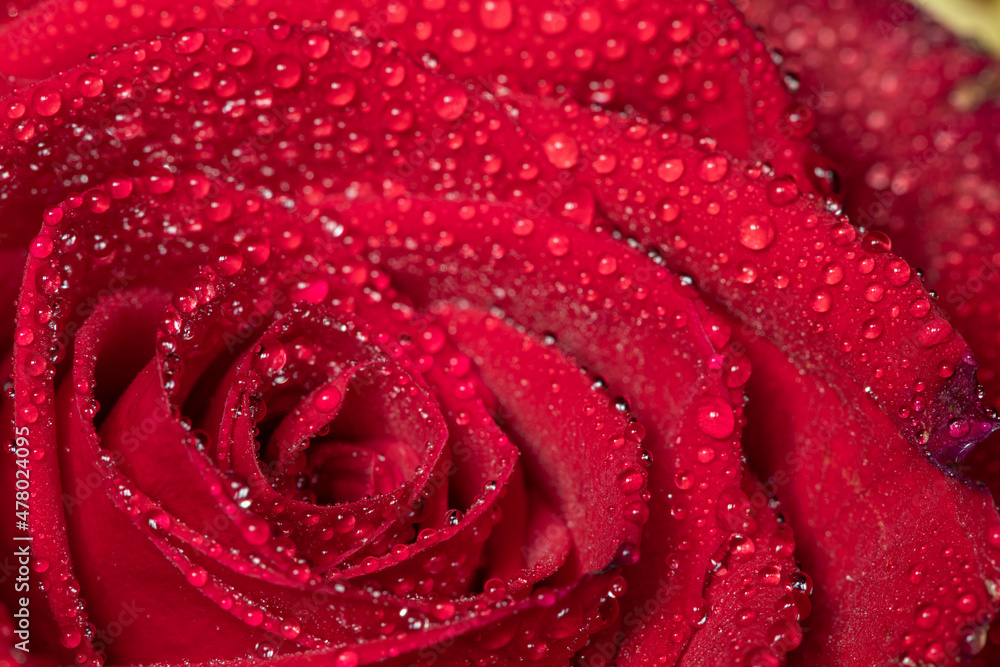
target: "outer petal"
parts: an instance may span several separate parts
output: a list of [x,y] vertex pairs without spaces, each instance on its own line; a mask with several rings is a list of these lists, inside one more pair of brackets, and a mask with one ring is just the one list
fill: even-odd
[[[749,384],[747,451],[765,483],[787,501],[790,522],[798,535],[810,537],[798,541],[796,553],[816,584],[813,599],[814,611],[805,627],[805,641],[796,658],[802,664],[876,664],[905,659],[932,664],[955,664],[984,648],[987,625],[997,603],[997,583],[1000,572],[1000,521],[987,491],[928,461],[904,440],[896,427],[854,388],[832,386],[789,363],[775,347],[752,336],[744,339],[756,370]],[[790,600],[788,610],[793,613],[797,604]]]
[[[714,3],[652,1],[646,2],[597,0],[583,4],[548,1],[530,3],[517,0],[424,3],[416,0],[367,0],[355,3],[332,0],[306,3],[284,0],[257,2],[218,1],[208,6],[158,1],[126,6],[115,0],[92,0],[82,12],[78,6],[41,3],[0,29],[0,34],[18,46],[0,53],[0,71],[23,78],[41,78],[75,65],[92,52],[105,52],[120,44],[195,27],[261,28],[276,16],[293,23],[325,21],[330,28],[396,41],[408,54],[427,54],[427,62],[489,91],[516,89],[532,94],[571,94],[581,103],[590,102],[617,109],[631,106],[649,117],[677,123],[690,133],[703,129],[718,137],[735,153],[773,162],[780,173],[794,175],[803,189],[830,189],[825,164],[802,139],[811,130],[811,115],[789,97],[779,72],[751,26],[728,0]],[[305,46],[304,53],[319,52],[328,47]],[[45,31],[34,29],[44,21]]]

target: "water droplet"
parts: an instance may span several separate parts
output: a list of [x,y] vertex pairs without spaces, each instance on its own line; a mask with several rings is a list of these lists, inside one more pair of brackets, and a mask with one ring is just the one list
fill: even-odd
[[740,244],[749,249],[758,251],[767,248],[773,241],[775,237],[775,230],[773,224],[768,216],[764,214],[752,214],[743,218],[740,222],[738,230]]
[[205,35],[201,30],[190,28],[179,32],[172,38],[172,45],[175,52],[181,55],[190,55],[201,49],[205,41]]
[[657,174],[660,179],[668,184],[676,181],[682,177],[685,169],[683,161],[678,158],[667,158],[660,163],[657,169]]
[[707,183],[715,183],[723,179],[726,175],[728,171],[728,159],[718,153],[704,157],[699,163],[697,172],[699,177]]
[[602,174],[608,174],[615,170],[618,158],[614,153],[608,152],[604,152],[595,157],[591,165],[595,172]]
[[342,397],[340,391],[335,387],[331,387],[326,388],[316,395],[315,400],[316,409],[321,412],[327,413],[333,411],[340,403]]
[[51,254],[54,246],[52,239],[48,236],[40,235],[35,237],[30,246],[30,254],[37,259],[43,259]]
[[614,273],[617,269],[617,260],[613,255],[607,254],[599,257],[597,268],[598,273],[602,275],[609,275]]
[[353,101],[357,91],[357,87],[355,81],[347,76],[331,76],[326,82],[324,88],[325,92],[324,97],[325,101],[332,106],[337,107],[341,107],[345,106]]
[[627,471],[621,475],[618,480],[619,487],[623,493],[628,494],[635,492],[642,488],[644,481],[643,475],[636,471]]
[[844,272],[843,268],[839,263],[831,262],[824,267],[823,272],[823,279],[826,284],[833,285],[839,284],[844,279]]
[[911,269],[905,260],[896,258],[889,261],[886,265],[886,272],[887,280],[892,286],[900,287],[904,285],[909,281],[911,274]]
[[769,202],[776,206],[782,206],[792,202],[799,196],[799,190],[794,180],[790,177],[782,177],[775,179],[767,185],[767,197]]
[[479,14],[480,20],[484,28],[494,31],[502,31],[508,28],[512,22],[513,14],[513,9],[511,0],[482,0],[479,9]]
[[868,252],[877,254],[890,252],[892,246],[891,241],[887,235],[879,231],[869,231],[865,236],[861,244]]
[[87,72],[80,75],[77,85],[77,90],[83,97],[90,98],[95,97],[103,92],[104,85],[104,81],[102,77],[95,73]]
[[853,242],[856,238],[857,231],[850,223],[844,222],[839,222],[832,226],[830,231],[831,239],[835,245],[844,246]]
[[523,237],[531,234],[534,229],[534,222],[529,218],[518,218],[514,223],[512,229],[514,235]]
[[551,10],[544,10],[539,18],[539,28],[542,33],[546,35],[557,35],[565,32],[568,26],[568,20],[566,14],[561,11]]
[[164,169],[157,169],[143,176],[143,183],[147,191],[153,194],[164,194],[172,190],[175,184],[175,179],[173,175]]
[[507,587],[503,580],[496,578],[491,578],[485,582],[483,592],[484,590],[484,596],[489,602],[494,603],[501,601],[507,594]]
[[549,161],[558,168],[565,169],[569,169],[576,165],[579,158],[579,149],[576,140],[567,134],[562,132],[556,132],[548,137],[543,144],[543,149]]
[[736,280],[741,283],[749,285],[755,283],[758,277],[757,270],[754,266],[746,263],[741,263],[737,268]]
[[400,133],[409,130],[413,125],[415,114],[411,105],[405,102],[399,102],[387,106],[383,112],[383,122],[389,131]]
[[334,667],[357,667],[360,663],[360,659],[357,653],[352,650],[345,650],[338,654],[334,661]]
[[921,297],[912,302],[909,309],[910,313],[916,318],[921,319],[925,317],[929,314],[931,307],[929,300]]
[[941,344],[951,338],[952,334],[952,326],[946,321],[939,318],[934,318],[923,325],[918,331],[916,335],[917,342],[922,346],[929,348]]
[[37,89],[33,97],[33,107],[36,113],[46,117],[55,115],[61,107],[62,99],[60,93],[47,87]]
[[957,601],[957,607],[959,611],[965,614],[970,614],[976,611],[980,605],[977,596],[972,593],[967,593],[959,597]]
[[261,546],[265,544],[270,540],[271,534],[270,526],[264,521],[260,519],[251,519],[243,527],[242,533],[245,539],[251,544],[257,546]]
[[884,287],[880,284],[876,283],[872,283],[865,289],[865,298],[872,303],[876,303],[882,300],[884,293]]
[[456,610],[455,604],[448,601],[445,601],[436,603],[432,610],[432,614],[439,620],[448,620],[454,617]]
[[713,438],[720,440],[726,439],[733,433],[735,426],[735,418],[732,407],[720,398],[710,397],[701,401],[697,410],[697,419],[699,428],[706,434]]
[[730,555],[737,561],[745,560],[753,556],[756,550],[756,546],[752,539],[740,534],[733,534],[730,538],[728,547]]
[[327,36],[319,33],[313,33],[304,36],[300,42],[300,50],[306,57],[315,60],[322,58],[329,52],[330,46],[330,41]]
[[227,242],[216,247],[213,251],[212,256],[213,266],[218,273],[223,276],[231,276],[236,274],[242,269],[243,263],[243,258],[238,248]]
[[208,582],[208,574],[206,570],[199,566],[195,566],[187,571],[186,578],[191,585],[197,587],[202,587]]
[[963,419],[952,419],[949,423],[949,435],[954,438],[961,438],[968,434],[970,430],[970,426],[968,422]]
[[927,630],[933,629],[937,623],[940,613],[939,609],[931,604],[921,606],[917,609],[915,617],[915,622],[918,627]]
[[448,34],[448,43],[457,53],[467,54],[474,50],[478,44],[479,38],[476,32],[466,27],[456,26]]
[[810,305],[813,310],[818,313],[824,313],[829,311],[832,305],[832,296],[828,290],[824,288],[820,288],[813,291],[810,298]]
[[570,240],[566,235],[557,233],[552,235],[547,242],[547,248],[551,254],[557,257],[561,257],[567,254],[570,248]]
[[665,70],[658,73],[654,82],[652,91],[655,96],[662,100],[666,100],[674,98],[681,90],[683,86],[683,79],[680,72],[675,70]]
[[669,223],[674,222],[680,216],[681,210],[680,205],[673,199],[669,197],[666,197],[660,201],[658,209],[659,213],[659,219],[664,222]]
[[751,516],[751,505],[746,493],[736,486],[728,486],[720,493],[716,505],[716,520],[718,527],[726,531],[737,532],[749,534],[756,530],[756,523]]
[[287,54],[281,54],[272,58],[267,65],[268,77],[272,84],[279,89],[289,89],[295,86],[301,80],[302,72],[302,67],[298,60]]
[[433,102],[433,109],[436,115],[442,119],[448,121],[453,121],[459,118],[464,114],[468,104],[468,95],[464,89],[456,86],[445,90],[439,93],[435,98]]
[[862,331],[865,338],[871,340],[879,338],[883,331],[883,325],[880,318],[877,317],[866,320],[862,326]]
[[241,67],[249,63],[254,54],[254,49],[252,45],[245,41],[240,39],[236,39],[227,43],[223,50],[223,57],[226,62],[232,66]]

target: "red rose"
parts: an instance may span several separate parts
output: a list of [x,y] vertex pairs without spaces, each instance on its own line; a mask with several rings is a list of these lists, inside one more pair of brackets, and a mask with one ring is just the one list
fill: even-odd
[[[898,170],[945,113],[918,118],[912,103],[895,105],[905,142],[885,141],[886,157],[870,158],[869,136],[843,131],[859,107],[834,108],[791,85],[740,11],[727,3],[451,1],[131,3],[13,3],[0,68],[11,79],[0,115],[0,203],[6,220],[2,287],[10,312],[6,453],[1,459],[5,569],[3,637],[12,661],[39,664],[329,664],[752,665],[807,664],[957,663],[982,652],[996,608],[1000,525],[990,493],[951,470],[996,424],[979,400],[975,360],[963,337],[979,320],[963,310],[951,321],[883,231],[855,227],[878,159]],[[944,267],[940,231],[905,196],[889,202],[892,235],[916,225],[909,256]],[[757,20],[777,15],[774,39],[805,13],[766,5]],[[810,71],[848,98],[850,85],[817,58]],[[923,106],[946,105],[953,71],[929,68],[942,83]],[[912,66],[895,53],[870,66],[874,75]],[[989,198],[967,224],[983,229]],[[933,30],[911,14],[913,39]],[[935,210],[969,210],[957,195]],[[954,111],[980,137],[985,127]],[[836,163],[813,149],[814,135]]]

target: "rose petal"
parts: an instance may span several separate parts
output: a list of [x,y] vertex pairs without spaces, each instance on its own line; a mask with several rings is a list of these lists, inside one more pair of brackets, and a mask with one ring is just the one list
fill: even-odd
[[909,445],[892,422],[853,387],[832,387],[814,374],[796,369],[773,344],[750,336],[743,340],[757,372],[751,376],[746,447],[762,478],[785,499],[790,522],[797,534],[811,537],[798,541],[796,554],[816,582],[811,619],[805,625],[805,641],[797,656],[806,665],[820,659],[855,664],[907,659],[937,664],[947,659],[976,652],[997,601],[995,583],[1000,565],[1000,521],[986,490],[941,469]]
[[[677,659],[698,626],[689,609],[702,603],[703,577],[717,551],[735,531],[757,535],[758,525],[737,512],[718,510],[743,493],[732,482],[740,472],[738,415],[731,401],[739,399],[750,367],[736,355],[727,367],[712,345],[725,346],[729,338],[720,319],[698,311],[680,285],[653,263],[609,240],[544,215],[527,220],[511,207],[403,199],[396,203],[355,204],[346,215],[349,227],[368,240],[370,256],[386,263],[413,294],[430,288],[427,297],[469,300],[481,308],[494,307],[537,332],[560,331],[556,344],[574,353],[614,388],[630,389],[629,403],[646,428],[645,446],[651,450],[649,522],[637,564],[625,572],[635,586],[623,602],[622,617],[630,633],[616,635],[616,627],[594,640],[584,654],[610,658],[624,642],[617,659],[623,664],[638,664],[654,655]],[[778,619],[762,614],[736,652],[768,649],[758,645],[768,624]],[[788,593],[788,578],[778,587],[757,583],[751,575],[743,584],[760,585],[762,601]],[[568,251],[554,256],[549,249],[554,238]],[[448,230],[451,243],[437,244],[439,230]],[[591,307],[573,306],[573,294],[580,294]],[[781,554],[790,575],[789,551]],[[710,343],[703,331],[713,331]],[[607,271],[612,256],[615,270]],[[707,524],[703,512],[713,515]]]
[[[82,16],[70,7],[41,4],[0,29],[0,34],[19,45],[0,54],[0,71],[27,78],[42,78],[80,62],[91,52],[104,52],[121,43],[191,28],[263,28],[275,15],[291,23],[324,20],[335,30],[357,29],[368,36],[394,40],[407,53],[427,53],[444,72],[477,82],[486,90],[512,89],[540,95],[566,90],[581,103],[591,102],[619,110],[629,105],[652,118],[678,122],[687,131],[707,130],[737,154],[773,162],[780,173],[794,175],[803,189],[830,187],[818,178],[820,159],[803,140],[812,129],[810,111],[795,104],[786,92],[780,73],[751,27],[729,2],[719,2],[708,11],[694,2],[592,2],[583,7],[549,0],[529,4],[515,0],[482,0],[473,6],[436,2],[431,5],[413,0],[373,0],[347,5],[341,2],[296,3],[287,0],[223,4],[210,10],[188,3],[148,2],[140,13],[113,0],[93,0]],[[303,39],[301,53],[318,59],[330,52],[330,42],[319,34]],[[445,113],[461,116],[466,109],[461,101],[451,101]],[[398,86],[399,69],[383,69],[384,80]],[[31,29],[43,19],[48,28],[44,33]],[[20,39],[29,31],[33,39]]]

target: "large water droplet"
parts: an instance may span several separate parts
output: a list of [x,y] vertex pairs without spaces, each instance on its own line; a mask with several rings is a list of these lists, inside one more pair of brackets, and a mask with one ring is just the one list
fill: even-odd
[[436,115],[442,119],[448,121],[453,121],[459,118],[464,114],[468,104],[468,96],[465,90],[456,86],[444,90],[435,97],[433,104],[433,109]]
[[479,14],[480,20],[484,28],[494,31],[503,31],[509,27],[512,21],[513,11],[511,0],[482,0],[479,7]]
[[548,137],[543,144],[543,149],[547,157],[552,164],[558,168],[565,169],[569,169],[576,165],[579,158],[579,148],[575,139],[566,133],[560,132],[556,132]]
[[705,156],[699,163],[697,172],[699,177],[707,183],[715,183],[723,179],[726,175],[728,171],[728,162],[727,158],[719,154]]
[[713,438],[722,440],[728,437],[733,433],[735,426],[735,418],[732,408],[724,400],[714,397],[709,397],[700,402],[697,411],[697,422],[700,429],[706,434]]
[[681,178],[685,169],[683,161],[678,158],[667,158],[658,165],[657,174],[660,179],[667,183],[671,183],[676,181]]
[[769,217],[764,214],[752,214],[745,217],[740,221],[738,230],[740,244],[749,249],[758,251],[767,248],[773,241],[775,237],[775,229]]
[[810,305],[813,310],[818,313],[824,313],[829,311],[832,306],[832,296],[828,290],[824,288],[819,288],[814,290],[810,297]]

